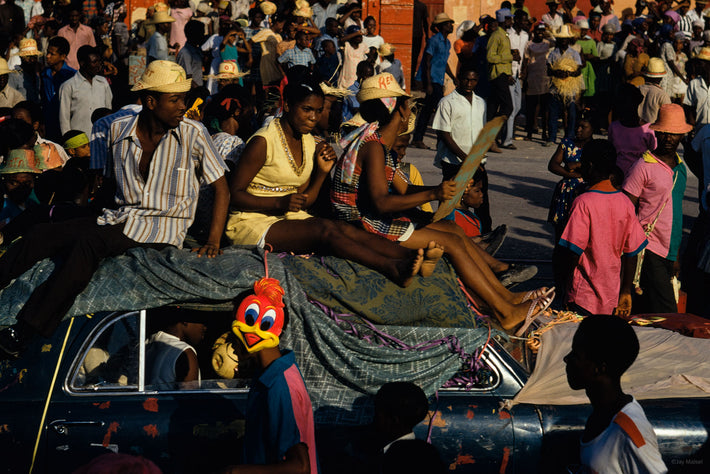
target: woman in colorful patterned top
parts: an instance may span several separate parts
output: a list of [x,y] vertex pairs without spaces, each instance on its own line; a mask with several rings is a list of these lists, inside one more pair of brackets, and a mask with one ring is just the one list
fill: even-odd
[[[392,191],[397,169],[395,158],[391,150],[399,135],[407,129],[411,112],[407,102],[409,97],[399,86],[391,74],[383,73],[364,80],[357,98],[361,102],[360,113],[366,123],[346,136],[340,143],[346,150],[336,166],[331,200],[338,218],[411,249],[426,247],[426,253],[446,252],[464,285],[471,289],[477,302],[487,307],[507,331],[523,323],[517,334],[522,334],[535,317],[548,307],[554,296],[554,291],[542,288],[526,294],[510,292],[503,287],[485,262],[484,252],[468,239],[462,229],[450,221],[426,222],[411,218],[406,213],[420,204],[435,200],[444,201],[452,199],[456,193],[455,181],[444,181],[438,186],[408,186],[405,195]],[[435,241],[444,246],[432,245]]]
[[302,254],[316,251],[320,254],[337,256],[358,262],[381,273],[401,286],[407,286],[422,267],[423,253],[422,248],[409,250],[367,233],[345,223],[314,217],[306,211],[315,203],[321,187],[333,166],[336,158],[333,150],[326,142],[317,143],[311,134],[323,110],[324,94],[317,82],[307,80],[289,82],[284,91],[285,101],[283,117],[274,119],[271,123],[254,134],[247,144],[231,178],[231,211],[226,228],[226,235],[234,244],[243,245],[272,246],[274,250]]

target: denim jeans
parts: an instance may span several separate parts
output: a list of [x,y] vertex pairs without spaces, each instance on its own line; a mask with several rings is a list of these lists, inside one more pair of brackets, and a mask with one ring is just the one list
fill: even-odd
[[560,116],[563,116],[565,109],[568,115],[566,131],[564,137],[567,138],[574,138],[576,125],[576,112],[577,114],[576,104],[573,100],[566,106],[558,95],[553,93],[551,96],[549,103],[549,125],[548,129],[549,133],[547,141],[557,142],[558,120]]

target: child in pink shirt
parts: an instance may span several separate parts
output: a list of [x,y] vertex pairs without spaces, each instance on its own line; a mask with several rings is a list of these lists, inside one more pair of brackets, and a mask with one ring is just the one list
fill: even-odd
[[643,100],[643,96],[637,87],[630,84],[624,84],[620,93],[617,111],[620,117],[609,125],[608,138],[617,150],[617,157],[616,164],[623,173],[624,177],[628,176],[630,170],[646,151],[655,149],[657,144],[655,135],[649,124],[641,125],[637,109]]
[[647,244],[644,232],[635,214],[634,207],[626,196],[612,185],[610,178],[615,171],[616,150],[607,140],[593,140],[583,148],[581,173],[586,182],[590,184],[589,190],[578,197],[573,204],[569,221],[558,244],[569,278],[566,294],[568,308],[582,314],[616,314],[622,316],[630,314],[632,285],[637,255]]

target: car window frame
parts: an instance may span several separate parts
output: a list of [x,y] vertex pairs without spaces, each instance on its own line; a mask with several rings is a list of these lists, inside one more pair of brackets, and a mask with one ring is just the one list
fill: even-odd
[[[189,394],[248,394],[250,388],[248,385],[244,387],[210,388],[167,389],[163,390],[151,389],[146,389],[145,380],[145,356],[146,326],[147,310],[138,311],[114,312],[103,318],[91,331],[74,358],[65,378],[63,390],[67,393],[76,396],[101,396],[112,395],[121,396],[178,394],[182,395]],[[117,323],[122,319],[138,315],[139,321],[138,325],[139,333],[138,338],[140,342],[138,352],[138,383],[117,387],[115,385],[103,387],[98,384],[85,388],[77,388],[74,384],[79,374],[80,367],[87,355],[98,339],[109,327]],[[201,382],[215,380],[230,380],[228,379],[206,379]]]

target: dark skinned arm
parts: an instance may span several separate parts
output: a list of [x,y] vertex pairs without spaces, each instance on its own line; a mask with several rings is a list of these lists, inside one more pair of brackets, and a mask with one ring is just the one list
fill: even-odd
[[455,142],[450,132],[446,131],[437,131],[437,135],[439,139],[443,141],[447,148],[453,152],[457,157],[463,161],[466,159],[467,155]]
[[254,465],[232,466],[221,471],[221,474],[308,474],[310,471],[310,460],[308,454],[308,446],[304,443],[300,443],[290,448],[286,453],[285,459],[279,463],[268,465]]
[[569,288],[573,277],[573,273],[579,262],[580,256],[565,247],[563,247],[558,244],[556,250],[559,256],[557,262],[559,274],[562,276],[565,286],[564,292],[566,293],[566,288]]
[[624,190],[623,189],[624,194],[629,198],[634,206],[637,212],[638,210],[639,197],[633,195]]
[[614,315],[619,316],[626,316],[630,315],[632,304],[632,294],[633,281],[636,269],[637,261],[638,258],[635,254],[633,257],[627,256],[622,256],[622,263],[621,284],[618,304],[614,311]]
[[305,194],[307,197],[305,208],[311,207],[315,202],[319,194],[321,188],[325,180],[328,176],[337,159],[336,153],[328,143],[322,142],[317,145],[315,152],[315,164],[311,178],[299,191]]
[[363,145],[359,152],[359,157],[362,161],[363,173],[366,179],[360,183],[367,186],[367,191],[378,213],[384,214],[408,210],[430,201],[437,200],[443,201],[453,198],[455,191],[455,181],[445,181],[434,189],[416,193],[403,195],[393,194],[389,192],[385,171],[385,157],[381,145],[372,141]]
[[551,158],[548,164],[548,171],[564,178],[578,178],[582,176],[576,171],[570,171],[565,168],[562,164],[563,160],[563,150],[560,144],[555,152]]
[[426,90],[427,94],[433,94],[433,84],[431,76],[431,63],[432,55],[425,52],[424,57],[426,61],[425,66],[423,77],[426,82]]
[[205,255],[210,259],[222,254],[220,247],[221,239],[226,222],[230,199],[229,189],[226,178],[223,176],[211,184],[214,191],[215,195],[212,211],[212,217],[208,239],[202,247],[191,250],[198,253],[198,257]]

